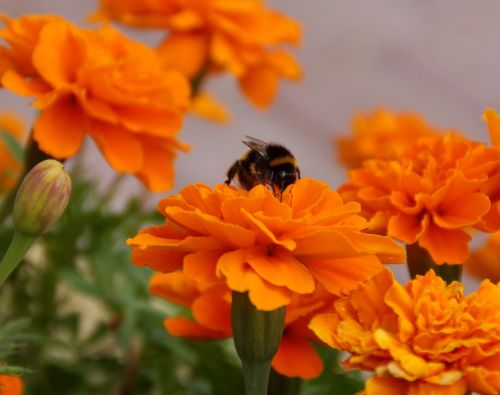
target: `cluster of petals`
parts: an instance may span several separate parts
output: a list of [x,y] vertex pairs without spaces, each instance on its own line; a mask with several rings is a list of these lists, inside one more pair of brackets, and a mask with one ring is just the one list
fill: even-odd
[[296,60],[283,48],[283,44],[298,44],[301,37],[301,29],[298,23],[285,15],[269,10],[262,0],[156,0],[144,2],[129,0],[101,0],[97,16],[117,20],[130,26],[162,28],[170,30],[168,36],[158,49],[165,58],[168,66],[180,71],[189,77],[194,78],[207,72],[228,71],[238,80],[244,93],[253,104],[259,107],[267,107],[276,96],[279,78],[298,80],[301,75],[301,70]]
[[451,131],[438,129],[428,124],[424,118],[418,114],[410,112],[401,112],[397,113],[389,109],[383,108],[377,108],[370,113],[359,113],[354,116],[351,123],[352,136],[339,138],[335,141],[338,152],[339,159],[347,168],[358,168],[365,160],[380,157],[390,158],[394,156],[397,151],[421,137],[445,133]]
[[16,182],[18,175],[21,170],[21,163],[20,158],[16,157],[15,152],[12,152],[12,148],[8,143],[7,139],[11,139],[19,144],[24,131],[24,127],[22,121],[14,115],[9,113],[0,113],[0,194],[4,193],[12,189]]
[[[171,335],[200,340],[219,339],[227,338],[232,336],[231,322],[231,291],[224,282],[208,286],[200,284],[181,271],[167,273],[155,273],[152,277],[150,283],[150,290],[152,294],[189,309],[193,318],[188,318],[183,316],[166,318],[164,322],[165,328]],[[336,298],[321,287],[310,295],[294,295],[291,302],[286,308],[285,327],[279,348],[272,361],[272,368],[284,376],[309,379],[319,376],[323,368],[323,363],[312,343],[319,341],[308,327],[312,315],[324,311]]]
[[104,26],[96,30],[82,29],[57,16],[25,16],[15,20],[1,14],[0,20],[5,26],[0,31],[0,37],[4,42],[0,47],[0,86],[20,95],[33,98],[33,106],[41,112],[34,124],[33,136],[42,151],[58,159],[68,158],[79,150],[85,135],[90,135],[115,171],[134,174],[152,191],[164,191],[170,187],[173,179],[173,161],[179,149],[187,149],[176,137],[181,127],[184,114],[189,104],[190,87],[186,78],[178,72],[165,70],[162,60],[154,50],[128,39],[109,26]]
[[350,171],[348,181],[340,189],[343,198],[349,201],[357,201],[361,203],[364,214],[369,220],[371,231],[386,233],[408,244],[417,243],[429,252],[434,261],[439,264],[445,263],[456,264],[463,263],[469,254],[469,229],[474,228],[490,232],[500,228],[499,194],[500,180],[500,150],[495,146],[491,147],[472,141],[455,133],[422,137],[412,144],[398,150],[392,158],[382,158],[366,160],[360,168]]
[[166,218],[165,225],[146,228],[127,242],[133,248],[132,259],[135,264],[149,266],[158,271],[166,273],[181,270],[204,287],[224,283],[233,291],[248,292],[250,300],[258,309],[270,311],[291,303],[295,294],[304,295],[313,294],[319,285],[335,295],[355,288],[359,282],[374,274],[382,268],[382,263],[401,263],[404,259],[404,249],[389,237],[363,232],[367,220],[358,215],[360,208],[357,202],[344,203],[338,193],[332,190],[324,183],[310,179],[302,179],[287,188],[279,199],[266,186],[258,185],[249,191],[236,189],[225,184],[217,185],[214,189],[202,184],[186,186],[179,194],[160,200],[159,210]]
[[375,375],[368,380],[365,390],[366,394],[422,394],[441,394],[458,395],[465,394],[467,390],[491,395],[500,393],[500,286],[485,280],[475,293],[464,297],[462,284],[455,282],[448,285],[432,271],[409,282],[403,287],[393,277],[390,271],[385,269],[363,284],[349,295],[335,301],[331,312],[316,316],[311,322],[310,327],[320,339],[330,346],[346,351],[351,354],[344,363],[344,367],[372,371]]
[[17,376],[7,375],[0,375],[0,395],[22,395],[24,386],[23,382],[21,378]]

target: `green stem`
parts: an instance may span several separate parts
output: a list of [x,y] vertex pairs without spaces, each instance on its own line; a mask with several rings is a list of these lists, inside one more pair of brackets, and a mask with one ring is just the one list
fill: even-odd
[[16,267],[25,255],[29,249],[35,241],[37,237],[23,234],[16,231],[12,239],[8,249],[0,263],[0,288],[4,282]]
[[301,390],[302,383],[301,379],[297,377],[291,378],[280,374],[273,369],[271,369],[270,379],[269,382],[268,395],[299,395]]
[[454,281],[460,281],[462,273],[462,265],[458,264],[457,265],[445,264],[437,265],[433,260],[427,250],[419,246],[417,242],[416,244],[407,245],[406,249],[407,251],[407,264],[411,278],[414,279],[418,275],[424,275],[428,270],[433,269],[436,273],[438,275],[445,280],[448,284]]
[[246,395],[266,395],[268,386],[271,362],[280,344],[284,326],[285,314],[285,306],[272,311],[266,311],[258,310],[251,302],[246,292],[242,293],[233,291],[232,296],[232,302],[231,315],[234,343],[239,357],[242,363],[245,385]]
[[50,156],[40,150],[37,143],[31,138],[31,139],[27,148],[23,170],[19,176],[16,184],[9,194],[5,199],[0,209],[0,225],[10,215],[17,192],[24,177],[35,165],[44,160],[52,157]]

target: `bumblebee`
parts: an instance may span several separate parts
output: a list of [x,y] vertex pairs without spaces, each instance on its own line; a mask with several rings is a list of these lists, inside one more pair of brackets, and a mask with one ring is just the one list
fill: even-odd
[[242,142],[250,149],[238,160],[228,169],[226,184],[230,184],[236,176],[241,188],[248,190],[257,185],[262,184],[270,188],[276,196],[281,196],[288,185],[292,184],[301,178],[300,170],[298,166],[297,161],[288,149],[281,145],[274,143],[267,143],[263,141],[249,136],[244,136],[248,139]]

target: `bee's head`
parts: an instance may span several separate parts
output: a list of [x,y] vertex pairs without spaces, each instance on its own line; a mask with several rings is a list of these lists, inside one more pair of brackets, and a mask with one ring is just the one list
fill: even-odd
[[296,182],[298,178],[297,176],[297,172],[295,171],[291,172],[291,171],[282,170],[282,171],[277,172],[275,176],[275,184],[279,187],[281,194],[285,190],[287,186]]

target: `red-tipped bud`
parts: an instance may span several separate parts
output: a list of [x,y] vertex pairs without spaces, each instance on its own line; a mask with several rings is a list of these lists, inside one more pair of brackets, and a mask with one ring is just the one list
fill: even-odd
[[50,159],[41,162],[31,169],[24,179],[17,193],[13,209],[13,219],[16,230],[21,233],[32,236],[38,236],[46,230],[60,218],[68,203],[71,193],[71,179],[60,162]]

